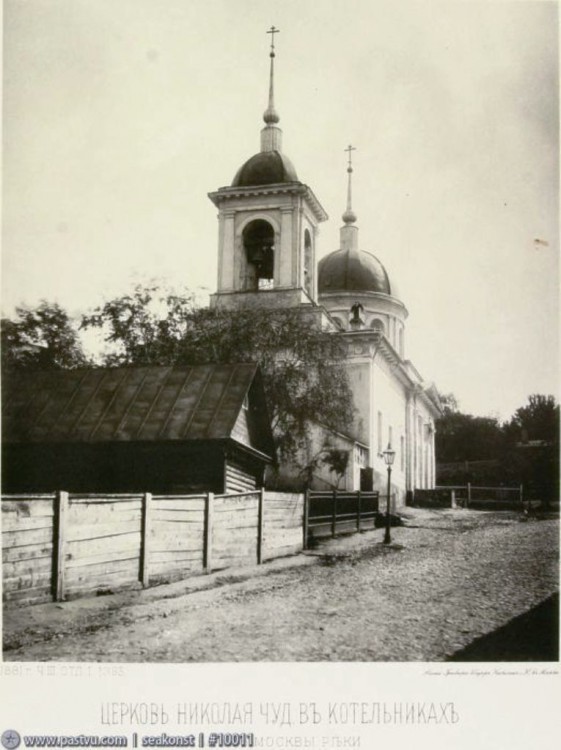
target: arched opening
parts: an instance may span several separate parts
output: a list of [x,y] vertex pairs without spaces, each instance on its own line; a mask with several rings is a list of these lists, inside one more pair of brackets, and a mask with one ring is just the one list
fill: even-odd
[[370,326],[371,329],[378,331],[383,334],[385,334],[385,328],[384,324],[382,320],[376,318],[371,321]]
[[246,288],[256,290],[273,288],[274,282],[274,247],[275,239],[273,227],[266,221],[258,219],[249,223],[243,230],[243,245],[245,249],[247,264]]
[[308,229],[305,229],[304,236],[304,288],[311,297],[313,294],[312,253],[312,242],[311,235]]

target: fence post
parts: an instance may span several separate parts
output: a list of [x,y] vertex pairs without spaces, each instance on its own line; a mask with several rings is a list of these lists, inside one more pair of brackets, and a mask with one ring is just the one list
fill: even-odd
[[357,494],[357,532],[360,533],[361,531],[361,522],[362,500],[362,495],[360,489]]
[[336,490],[333,490],[333,497],[332,520],[332,537],[335,538],[336,534],[337,511],[337,494]]
[[203,567],[205,572],[210,573],[212,569],[212,538],[213,516],[214,493],[208,492],[205,498],[204,527],[203,561]]
[[520,484],[519,493],[520,491],[520,501],[521,509],[524,510],[524,505],[523,488],[523,484]]
[[303,550],[308,549],[308,539],[309,517],[309,489],[305,489],[304,502],[303,525]]
[[457,507],[456,504],[455,494],[455,490],[453,488],[451,491],[451,508],[453,509]]
[[466,508],[468,508],[471,502],[471,484],[469,481],[467,484],[467,493],[466,504]]
[[257,547],[257,563],[258,565],[262,564],[263,554],[263,528],[264,496],[264,488],[261,488],[259,493],[258,504],[258,524]]
[[64,491],[57,491],[55,501],[55,511],[53,529],[54,534],[53,547],[55,552],[53,570],[53,594],[56,601],[63,601],[65,596],[64,587],[65,560],[66,536],[66,519],[68,507],[68,492]]
[[149,549],[150,527],[150,520],[152,501],[152,493],[148,492],[143,494],[142,503],[141,547],[140,562],[140,579],[143,586],[148,588],[150,575],[149,566]]

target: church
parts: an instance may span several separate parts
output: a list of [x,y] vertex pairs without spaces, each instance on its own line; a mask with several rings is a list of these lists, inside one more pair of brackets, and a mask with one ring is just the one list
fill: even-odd
[[[383,453],[389,445],[396,454],[391,476],[396,505],[402,505],[410,491],[435,486],[435,421],[442,412],[437,389],[425,381],[406,355],[406,320],[409,313],[379,258],[359,247],[357,217],[352,208],[352,147],[349,146],[347,203],[340,232],[340,247],[318,260],[317,236],[319,224],[329,217],[311,188],[299,180],[296,169],[282,148],[282,133],[274,100],[275,27],[271,27],[269,102],[263,117],[259,152],[249,158],[238,170],[231,184],[208,195],[218,210],[219,223],[217,292],[211,296],[211,305],[225,310],[251,306],[255,308],[298,308],[318,325],[344,339],[346,347],[346,366],[353,394],[355,410],[351,435],[327,432],[318,425],[310,426],[318,447],[323,443],[348,452],[349,462],[338,488],[348,490],[377,489],[385,493],[387,476]],[[313,478],[313,485],[320,489],[336,486],[327,469]]]

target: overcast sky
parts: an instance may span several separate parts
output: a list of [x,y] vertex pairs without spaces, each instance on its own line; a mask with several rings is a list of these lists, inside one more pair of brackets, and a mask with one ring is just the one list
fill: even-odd
[[206,193],[231,182],[238,167],[257,150],[267,96],[269,26],[278,26],[276,103],[284,133],[284,150],[295,165],[300,180],[311,186],[331,218],[320,227],[319,256],[336,250],[345,202],[347,143],[356,145],[353,195],[361,248],[375,254],[385,265],[409,311],[405,352],[424,376],[444,392],[454,391],[464,411],[508,417],[533,392],[558,394],[558,24],[556,4],[536,2],[388,2],[340,0],[5,0],[3,312],[11,315],[15,305],[53,299],[77,314],[129,289],[132,281],[160,277],[178,286],[216,288],[217,214]]

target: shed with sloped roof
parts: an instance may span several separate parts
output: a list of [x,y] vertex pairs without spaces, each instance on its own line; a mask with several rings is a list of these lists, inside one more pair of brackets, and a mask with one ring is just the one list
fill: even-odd
[[105,368],[13,373],[5,377],[3,387],[3,492],[44,492],[56,490],[117,493],[147,491],[155,493],[228,492],[255,489],[262,486],[265,468],[274,456],[273,440],[260,371],[256,364],[209,364],[198,366]]

